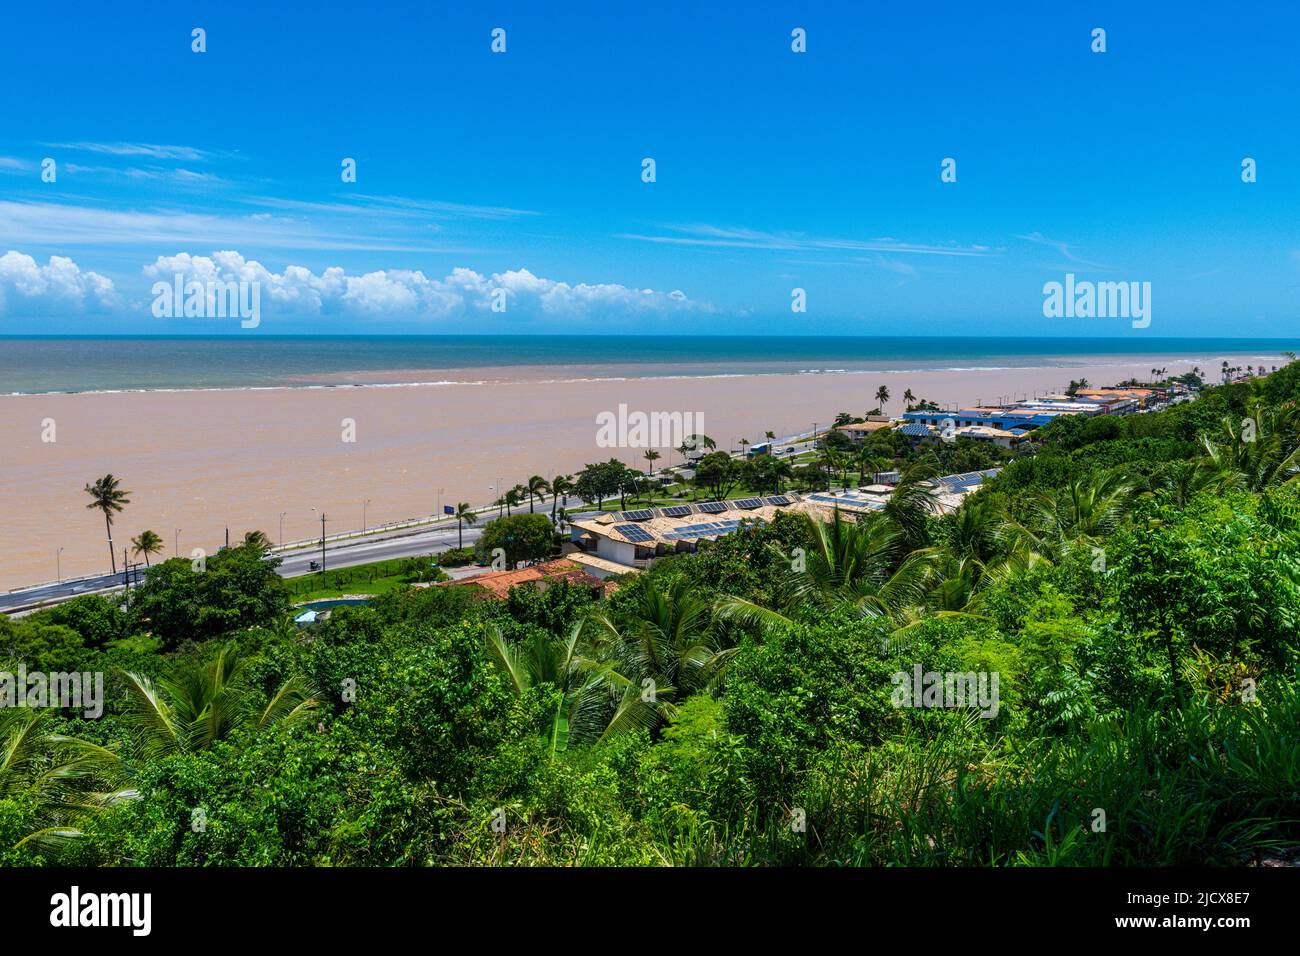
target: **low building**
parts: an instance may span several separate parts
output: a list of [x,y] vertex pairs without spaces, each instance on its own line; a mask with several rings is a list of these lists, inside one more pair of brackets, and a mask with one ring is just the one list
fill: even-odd
[[451,581],[440,582],[439,586],[445,587],[474,585],[481,588],[494,598],[503,599],[507,597],[511,588],[530,583],[543,591],[558,582],[563,581],[576,586],[590,587],[594,597],[601,598],[606,594],[606,584],[603,578],[593,573],[581,563],[567,557],[519,569],[484,573]]
[[842,433],[849,437],[855,444],[861,444],[874,433],[891,427],[892,422],[888,416],[878,415],[870,415],[865,421],[835,426],[834,430]]

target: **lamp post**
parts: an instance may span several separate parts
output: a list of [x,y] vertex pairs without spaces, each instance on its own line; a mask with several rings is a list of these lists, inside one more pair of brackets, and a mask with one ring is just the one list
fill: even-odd
[[442,509],[441,498],[446,488],[440,487],[437,490],[437,510],[436,514],[440,516],[443,514]]
[[366,515],[368,504],[370,503],[370,499],[363,499],[363,535],[367,529],[367,520]]
[[279,516],[279,543],[282,548],[283,546],[283,523],[287,512],[282,511]]
[[311,511],[319,513],[322,528],[321,533],[321,572],[325,572],[326,535],[326,514],[313,507]]
[[174,555],[179,556],[178,539],[180,534],[183,529],[178,528],[174,530]]
[[64,549],[63,547],[59,547],[56,552],[56,574],[58,583],[61,583],[61,554]]

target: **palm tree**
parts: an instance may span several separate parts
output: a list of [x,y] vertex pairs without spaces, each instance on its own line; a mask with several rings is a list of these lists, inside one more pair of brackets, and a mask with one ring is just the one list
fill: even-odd
[[604,640],[597,630],[579,619],[562,638],[538,627],[519,642],[508,641],[497,624],[485,626],[485,641],[490,659],[507,678],[517,695],[524,697],[535,686],[548,684],[560,692],[548,733],[551,757],[566,750],[571,742],[598,742],[612,736],[640,728],[650,729],[659,721],[664,704],[658,701],[659,690],[652,701],[643,701],[638,684],[619,670],[616,645]]
[[915,401],[916,397],[910,388],[907,388],[902,396],[907,410],[909,410]]
[[654,462],[661,457],[660,453],[656,450],[650,449],[645,452],[643,457],[645,458],[650,465],[650,476],[653,477],[654,473]]
[[[117,755],[104,747],[57,733],[49,726],[58,716],[52,709],[0,709],[0,801],[15,800],[36,805],[39,828],[19,841],[18,847],[29,842],[47,849],[55,849],[82,835],[78,825],[85,816],[137,795],[135,791],[121,788],[126,775]],[[96,784],[108,785],[108,792],[93,789]]]
[[1072,549],[1082,546],[1092,546],[1115,530],[1131,512],[1137,488],[1134,480],[1118,469],[1074,479],[1062,488],[1031,492],[1027,499],[1028,517],[1023,523],[1008,518],[998,530],[998,535],[1009,543],[1011,549],[1033,552],[1050,561],[1057,562]]
[[883,415],[885,404],[889,401],[890,395],[887,386],[882,385],[876,390],[875,397]]
[[893,523],[876,514],[850,520],[836,508],[828,521],[805,515],[813,543],[806,553],[805,568],[795,573],[777,599],[778,609],[771,609],[735,596],[723,597],[714,608],[719,618],[767,628],[788,623],[799,613],[818,613],[843,607],[852,608],[859,616],[885,618],[902,627],[923,605],[937,555],[933,548],[907,552],[904,535]]
[[534,499],[539,497],[543,499],[550,490],[549,484],[544,478],[539,475],[534,475],[528,479],[525,489],[528,496],[529,506],[530,513],[534,513]]
[[713,626],[712,604],[686,576],[678,576],[666,585],[656,582],[644,588],[637,603],[628,612],[628,618],[620,624],[604,612],[594,612],[586,622],[618,649],[624,673],[638,682],[652,681],[657,698],[678,690],[690,692],[714,688],[739,648],[723,647],[717,629]]
[[551,516],[553,525],[556,520],[556,510],[559,498],[566,497],[574,488],[572,476],[564,475],[558,475],[549,483],[552,500]]
[[512,488],[507,490],[502,499],[506,507],[507,515],[512,513],[512,507],[521,505],[527,493],[527,489],[522,485],[517,485]]
[[131,540],[134,555],[138,556],[143,555],[147,566],[149,566],[149,556],[154,553],[158,553],[163,550],[164,544],[161,538],[154,532],[150,530],[146,530]]
[[87,509],[99,509],[104,513],[112,571],[116,572],[115,556],[112,537],[112,517],[114,513],[120,513],[125,505],[130,503],[128,496],[130,492],[119,488],[120,480],[110,473],[92,483],[85,486],[85,492],[93,498]]
[[741,448],[741,454],[742,458],[746,457],[746,453],[747,447],[751,442],[746,438],[739,438],[739,444]]
[[132,733],[132,748],[141,758],[153,758],[208,749],[215,743],[228,738],[240,727],[262,728],[280,722],[292,723],[308,718],[318,704],[305,680],[295,676],[285,681],[264,704],[257,697],[245,674],[246,662],[233,643],[221,648],[212,661],[199,665],[185,664],[155,684],[150,678],[134,672],[123,672],[129,705],[122,718]]
[[271,547],[271,542],[268,536],[263,532],[259,530],[253,530],[245,533],[243,537],[242,545],[247,548],[263,552]]
[[470,504],[466,502],[457,503],[455,515],[458,522],[458,550],[463,548],[463,528],[465,524],[473,526],[477,517]]
[[[1300,474],[1300,408],[1294,405],[1277,407],[1254,404],[1246,419],[1239,423],[1228,415],[1222,422],[1223,440],[1217,442],[1206,435],[1201,438],[1208,458],[1215,467],[1229,475],[1238,484],[1248,490],[1255,491],[1292,481]],[[1251,431],[1254,438],[1247,438]]]

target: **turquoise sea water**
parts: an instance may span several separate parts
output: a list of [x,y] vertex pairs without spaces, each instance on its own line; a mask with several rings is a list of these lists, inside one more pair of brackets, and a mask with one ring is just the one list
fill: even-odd
[[563,378],[818,372],[824,374],[964,368],[1062,367],[1142,356],[1205,361],[1231,354],[1271,357],[1280,366],[1283,351],[1300,349],[1300,339],[1122,338],[793,337],[675,336],[250,336],[242,337],[0,337],[0,394],[83,391],[387,384],[444,380],[452,369],[456,380],[474,379],[474,370],[520,370],[521,378]]

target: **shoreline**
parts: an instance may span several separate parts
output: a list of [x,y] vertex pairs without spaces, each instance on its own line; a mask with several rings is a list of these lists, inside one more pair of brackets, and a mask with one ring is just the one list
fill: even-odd
[[[559,385],[601,382],[680,381],[749,378],[928,375],[938,373],[1030,372],[1061,371],[1117,365],[1137,367],[1148,362],[1200,366],[1208,382],[1222,359],[1231,358],[1246,362],[1272,361],[1281,366],[1281,354],[1246,350],[1241,352],[1191,353],[1162,353],[1126,355],[1077,355],[1034,364],[941,364],[894,368],[802,368],[792,367],[688,372],[679,371],[683,364],[704,369],[716,369],[719,363],[675,363],[672,369],[652,363],[637,365],[516,365],[456,368],[361,370],[294,376],[294,380],[277,383],[181,386],[169,385],[112,388],[58,389],[0,392],[0,399],[49,396],[98,396],[128,394],[165,394],[416,388],[423,387],[536,385]],[[574,369],[573,374],[556,377],[556,369]],[[654,369],[633,375],[631,369]]]
[[[904,389],[943,405],[993,401],[1000,396],[1063,389],[1070,379],[1085,377],[1094,385],[1147,377],[1153,364],[1177,376],[1197,364],[1212,381],[1225,354],[1191,361],[1156,355],[1134,361],[1061,367],[847,374],[739,375],[435,385],[181,390],[0,396],[0,446],[6,449],[6,467],[0,474],[0,493],[13,505],[0,529],[0,590],[53,579],[58,547],[64,579],[107,570],[103,518],[87,508],[83,485],[111,471],[131,493],[131,503],[113,524],[115,553],[145,528],[156,531],[166,544],[160,560],[171,557],[175,540],[184,556],[194,547],[216,550],[228,526],[232,539],[259,528],[275,542],[310,539],[320,534],[317,508],[327,513],[330,534],[422,516],[463,500],[477,506],[495,499],[498,477],[506,489],[536,473],[548,479],[612,457],[644,470],[643,448],[599,448],[596,416],[619,408],[693,413],[722,450],[735,447],[740,437],[761,441],[766,430],[790,436],[830,422],[839,411],[861,414],[875,406],[875,389],[885,383],[892,394],[885,412],[900,413]],[[662,448],[656,468],[678,463],[676,450]],[[57,441],[41,441],[47,418],[57,425]],[[345,440],[344,421],[355,422],[355,442]]]

